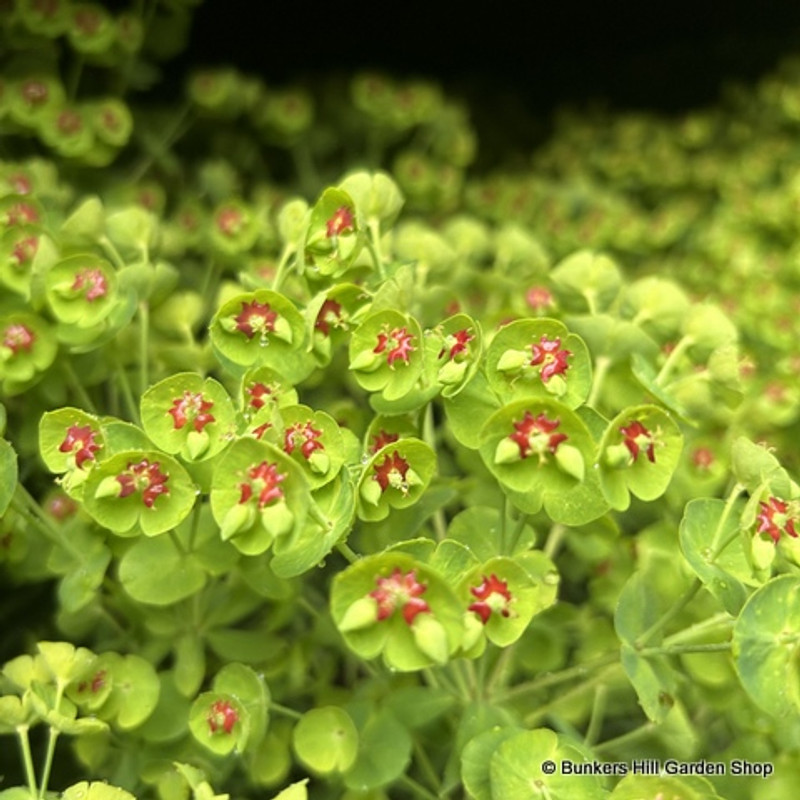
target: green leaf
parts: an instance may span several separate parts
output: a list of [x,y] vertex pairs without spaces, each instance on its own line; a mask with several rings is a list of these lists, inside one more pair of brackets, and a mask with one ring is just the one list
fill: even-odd
[[124,553],[119,566],[119,578],[125,590],[134,600],[149,605],[171,605],[195,594],[204,587],[207,577],[205,571],[192,554],[184,553],[170,536],[153,538],[142,538]]
[[616,785],[608,800],[664,800],[664,798],[680,798],[680,800],[723,800],[716,792],[712,784],[704,777],[687,775],[679,777],[670,775],[640,775],[628,774]]
[[306,786],[308,779],[302,779],[304,780],[292,784],[273,798],[273,800],[307,800],[308,796]]
[[[755,582],[744,545],[744,538],[737,535],[742,504],[738,504],[736,512],[732,507],[724,518],[726,504],[723,500],[711,498],[699,498],[687,503],[679,531],[681,550],[692,568],[706,587],[721,603],[732,616],[737,617],[747,597],[746,584]],[[724,549],[720,549],[724,542],[729,542]]]
[[298,757],[309,769],[321,774],[339,773],[347,771],[354,763],[358,752],[359,744],[358,732],[350,716],[341,708],[330,706],[315,708],[305,713],[293,731],[293,746]]
[[17,457],[14,449],[5,439],[0,439],[0,516],[1,518],[9,506],[15,490],[18,478]]
[[607,310],[616,298],[622,286],[622,276],[616,263],[607,255],[584,249],[570,255],[557,264],[550,273],[550,277],[559,293],[563,302],[569,306],[594,313]]
[[745,691],[759,707],[775,717],[786,717],[797,713],[800,708],[800,676],[798,654],[800,643],[800,577],[786,575],[775,578],[754,593],[746,603],[734,627],[733,646],[736,668]]
[[731,451],[731,470],[738,481],[752,494],[761,493],[766,485],[777,494],[789,494],[789,479],[777,458],[763,445],[756,444],[745,437],[739,437],[734,441]]
[[158,677],[152,665],[142,657],[135,655],[120,656],[112,651],[99,656],[96,665],[98,669],[105,668],[110,676],[111,690],[107,700],[98,711],[98,716],[106,720],[115,720],[117,725],[124,730],[129,730],[137,727],[150,717],[157,705],[160,692],[160,685]]
[[90,783],[83,781],[68,787],[61,796],[63,800],[137,800],[132,794],[118,787],[113,786],[103,781],[94,782]]
[[501,404],[491,389],[483,372],[479,370],[459,393],[445,399],[444,406],[449,430],[460,444],[471,449],[478,449],[480,442],[480,431],[487,420],[500,408]]
[[[501,742],[490,759],[490,779],[492,800],[531,800],[536,797],[545,800],[601,800],[608,795],[601,777],[592,775],[578,775],[564,774],[559,767],[564,762],[579,763],[585,760],[585,754],[562,737],[547,728],[517,733]],[[548,762],[554,762],[556,769],[551,773],[543,766]]]
[[412,744],[411,737],[406,729],[389,710],[383,710],[369,716],[364,725],[359,730],[359,746],[355,763],[344,778],[345,784],[349,789],[365,792],[385,786],[403,774],[410,760]]
[[520,733],[520,729],[515,727],[500,727],[496,726],[481,733],[468,742],[461,753],[461,771],[463,783],[469,794],[477,800],[496,800],[491,788],[490,769],[491,757],[501,744],[508,739]]

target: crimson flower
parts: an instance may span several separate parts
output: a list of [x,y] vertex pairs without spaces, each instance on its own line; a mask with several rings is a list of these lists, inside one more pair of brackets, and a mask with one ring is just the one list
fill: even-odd
[[385,446],[391,443],[398,441],[399,437],[399,433],[391,433],[382,429],[376,434],[372,436],[372,444],[369,452],[374,455],[376,453]]
[[374,478],[380,485],[382,492],[391,486],[402,489],[406,484],[406,476],[410,467],[407,461],[395,450],[391,456],[387,455],[381,463],[374,466],[375,473]]
[[396,610],[401,609],[406,623],[411,625],[415,617],[420,613],[431,612],[427,602],[421,599],[421,595],[425,593],[428,585],[418,582],[414,569],[404,574],[399,568],[395,568],[390,577],[376,577],[377,588],[368,594],[378,602],[377,620],[381,621],[391,616]]
[[81,468],[86,461],[94,460],[95,454],[102,446],[95,441],[96,432],[89,425],[83,426],[72,425],[67,430],[66,437],[58,448],[61,453],[75,452],[75,462],[78,468]]
[[187,390],[181,398],[175,398],[172,402],[173,407],[166,412],[173,417],[175,430],[180,430],[190,421],[196,432],[201,433],[206,425],[215,422],[215,417],[208,412],[213,408],[214,403],[204,399],[203,393],[193,393]]
[[708,471],[716,460],[713,452],[708,447],[697,447],[692,454],[692,462],[697,469],[703,471]]
[[512,600],[512,596],[508,588],[507,582],[500,579],[493,573],[489,578],[483,575],[483,581],[479,586],[471,588],[471,592],[478,602],[472,603],[467,610],[477,612],[481,619],[485,626],[493,612],[498,612],[504,617],[510,617],[509,604]]
[[260,510],[285,497],[279,485],[287,476],[277,471],[277,464],[264,461],[257,465],[252,465],[248,471],[249,482],[243,482],[240,486],[241,494],[239,504],[247,503],[255,493],[258,498],[257,503]]
[[255,300],[249,303],[242,303],[242,310],[235,318],[236,328],[246,335],[248,339],[252,339],[257,333],[262,334],[274,331],[278,313],[272,310],[268,303],[260,303]]
[[530,411],[526,411],[522,420],[513,423],[515,431],[508,437],[519,446],[520,458],[526,458],[534,452],[539,454],[540,460],[544,458],[545,451],[555,454],[559,445],[568,438],[566,434],[553,432],[560,426],[560,420],[550,420],[543,412],[534,417]]
[[220,232],[226,236],[231,237],[235,236],[241,230],[243,223],[243,213],[238,209],[229,207],[221,210],[216,216],[216,225]]
[[30,352],[36,339],[34,332],[24,325],[20,323],[13,323],[6,328],[3,332],[3,345],[9,349],[16,355],[22,350]]
[[239,720],[239,715],[235,708],[227,701],[223,700],[218,700],[211,705],[206,719],[208,723],[211,734],[221,733],[230,734],[236,724]]
[[250,395],[250,405],[257,410],[263,407],[268,401],[264,398],[268,398],[273,392],[272,388],[263,383],[257,382],[246,388],[246,393]]
[[475,338],[466,328],[446,336],[446,345],[439,353],[439,358],[441,358],[447,350],[449,345],[449,353],[448,358],[452,361],[456,356],[467,352],[469,342]]
[[322,435],[322,431],[313,427],[310,420],[305,423],[295,423],[286,429],[285,436],[284,450],[288,455],[294,452],[295,448],[299,447],[303,456],[307,459],[317,450],[322,450],[325,446],[317,440]]
[[620,427],[620,431],[624,437],[623,443],[628,449],[633,460],[636,461],[641,448],[644,448],[649,461],[655,463],[655,443],[654,438],[650,431],[639,421],[633,421],[629,425]]
[[11,260],[14,267],[18,269],[22,269],[31,263],[38,249],[39,240],[37,235],[23,238],[16,242],[12,250]]
[[531,365],[540,367],[540,377],[545,384],[555,375],[566,373],[569,367],[567,360],[573,352],[561,348],[561,338],[550,340],[546,336],[542,336],[539,343],[532,343],[531,348],[532,352]]
[[330,332],[330,325],[337,326],[341,319],[342,305],[331,299],[326,299],[320,309],[315,322],[315,329],[320,331],[324,336],[328,336]]
[[165,485],[169,479],[169,475],[160,471],[160,462],[156,461],[151,463],[147,458],[138,463],[128,463],[126,471],[115,477],[121,487],[118,497],[123,498],[137,492],[141,493],[144,505],[148,508],[152,508],[158,496],[169,494],[169,488]]
[[760,511],[756,518],[758,523],[757,534],[767,533],[777,546],[782,532],[796,539],[798,534],[795,528],[795,518],[789,514],[789,504],[785,501],[775,497],[770,497],[768,501],[759,503]]
[[337,237],[343,233],[354,229],[354,216],[352,211],[348,206],[343,206],[336,210],[332,217],[326,222],[326,234],[327,238]]
[[106,686],[107,670],[101,669],[94,674],[90,680],[80,682],[77,687],[78,692],[82,693],[88,690],[95,694]]
[[75,279],[71,287],[73,291],[85,290],[85,297],[87,301],[92,302],[99,298],[105,297],[108,291],[106,276],[100,269],[96,268],[93,269],[85,268],[78,271],[75,275]]
[[526,294],[526,301],[529,307],[536,311],[551,308],[554,304],[553,297],[550,291],[544,287],[538,286],[534,286],[529,288]]
[[378,334],[378,342],[373,352],[378,354],[386,353],[387,362],[391,368],[398,359],[408,364],[411,353],[415,350],[413,343],[413,337],[405,327],[400,328],[395,328],[388,333],[383,332]]

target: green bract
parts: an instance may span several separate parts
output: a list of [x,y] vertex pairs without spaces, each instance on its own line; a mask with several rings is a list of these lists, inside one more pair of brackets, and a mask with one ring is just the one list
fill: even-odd
[[145,432],[156,445],[166,452],[173,454],[179,453],[184,460],[197,461],[211,458],[225,448],[234,437],[235,423],[235,413],[232,401],[223,387],[216,381],[210,378],[203,380],[200,376],[190,373],[180,373],[153,386],[142,397],[142,421]]
[[539,320],[518,320],[502,327],[494,336],[487,350],[486,373],[490,385],[503,401],[517,400],[521,397],[554,398],[570,408],[576,408],[586,400],[591,386],[591,369],[588,352],[584,343],[576,334],[571,334],[563,324],[555,320],[543,319]]
[[130,450],[113,455],[91,472],[84,486],[85,508],[97,522],[112,532],[123,535],[138,535],[137,525],[146,536],[155,536],[176,527],[190,512],[196,500],[196,489],[187,472],[170,456],[154,451]]
[[305,328],[302,317],[290,300],[279,294],[266,290],[259,290],[251,293],[238,295],[222,305],[213,318],[210,331],[212,343],[226,359],[241,367],[268,366],[293,383],[300,380],[310,372],[311,364],[304,351]]

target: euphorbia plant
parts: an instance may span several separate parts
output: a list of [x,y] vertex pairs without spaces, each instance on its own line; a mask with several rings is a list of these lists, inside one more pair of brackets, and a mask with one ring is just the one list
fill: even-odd
[[[13,603],[0,687],[0,731],[19,740],[22,767],[8,798],[42,800],[58,783],[66,797],[214,797],[212,785],[243,796],[281,790],[280,798],[529,798],[790,795],[799,755],[790,723],[800,710],[795,674],[800,608],[800,488],[795,480],[792,319],[780,299],[736,290],[741,309],[693,299],[677,280],[708,290],[695,259],[722,258],[725,227],[740,214],[739,182],[764,203],[747,229],[769,232],[742,251],[770,251],[775,226],[793,230],[770,203],[780,170],[761,180],[737,158],[731,185],[713,164],[693,162],[703,119],[679,129],[641,119],[615,120],[589,171],[564,194],[543,178],[471,177],[461,192],[475,139],[463,112],[432,86],[363,75],[351,85],[348,136],[397,172],[357,169],[328,186],[316,180],[314,160],[332,155],[314,136],[312,93],[275,89],[229,68],[195,74],[172,124],[106,89],[147,73],[148,36],[178,16],[156,2],[154,24],[92,3],[12,3],[2,41],[22,34],[77,64],[68,85],[57,70],[34,72],[12,56],[0,104],[18,160],[0,166],[0,556],[15,592],[55,581],[54,612],[20,637]],[[627,774],[603,769],[646,759],[705,763],[749,759],[755,778]],[[679,197],[665,170],[633,170],[629,137],[666,132],[684,180]],[[245,145],[290,153],[300,179],[279,187]],[[575,176],[582,142],[579,127],[536,158]],[[597,176],[621,178],[618,188],[595,192]],[[769,766],[789,777],[764,781]],[[243,147],[216,146],[236,134]],[[45,147],[55,161],[27,156]]]

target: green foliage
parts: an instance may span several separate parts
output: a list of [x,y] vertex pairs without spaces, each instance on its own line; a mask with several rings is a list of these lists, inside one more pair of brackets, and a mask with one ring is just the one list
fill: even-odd
[[[9,800],[41,800],[59,790],[67,800],[201,800],[278,795],[275,800],[468,797],[477,799],[792,796],[798,775],[800,492],[798,481],[797,220],[798,182],[789,165],[796,137],[798,67],[792,64],[738,102],[668,121],[643,114],[558,117],[554,138],[534,153],[531,172],[480,174],[472,169],[478,142],[465,109],[432,84],[362,74],[346,86],[272,87],[229,66],[192,74],[177,110],[160,105],[147,90],[186,37],[193,2],[155,2],[143,16],[90,3],[17,1],[0,13],[0,123],[6,157],[0,169],[0,558],[4,586],[0,734],[17,740],[22,767],[1,794]],[[641,775],[599,770],[644,759],[737,763],[743,758],[762,769],[747,776]],[[368,154],[369,170],[338,162],[343,152]]]

